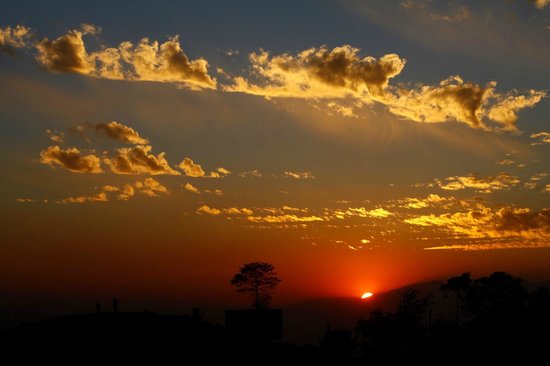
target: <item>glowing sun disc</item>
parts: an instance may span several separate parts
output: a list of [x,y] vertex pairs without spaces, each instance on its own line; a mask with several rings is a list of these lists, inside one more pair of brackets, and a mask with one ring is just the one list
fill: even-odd
[[369,292],[364,293],[361,297],[361,299],[365,299],[369,298],[373,296],[373,293]]

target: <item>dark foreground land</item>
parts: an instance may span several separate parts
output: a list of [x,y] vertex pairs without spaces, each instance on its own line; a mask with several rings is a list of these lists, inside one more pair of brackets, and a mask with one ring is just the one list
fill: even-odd
[[225,363],[235,361],[245,364],[282,364],[288,362],[303,362],[307,364],[375,364],[404,362],[437,363],[507,362],[517,361],[523,364],[547,364],[550,360],[550,291],[546,286],[527,290],[521,280],[502,272],[495,272],[490,276],[472,280],[467,274],[449,279],[440,289],[455,307],[451,317],[439,318],[433,315],[434,304],[433,297],[422,295],[413,288],[403,290],[395,311],[374,310],[367,317],[359,320],[352,329],[328,329],[315,345],[297,345],[279,341],[260,340],[256,335],[236,334],[224,326],[211,324],[197,317],[155,314],[150,312],[130,313],[103,313],[66,316],[20,325],[0,333],[1,360],[17,360],[5,364],[24,364],[26,360],[53,361],[60,363],[82,364],[91,361],[102,364],[112,360],[123,363],[148,361],[157,364],[177,363],[202,364],[213,361]]

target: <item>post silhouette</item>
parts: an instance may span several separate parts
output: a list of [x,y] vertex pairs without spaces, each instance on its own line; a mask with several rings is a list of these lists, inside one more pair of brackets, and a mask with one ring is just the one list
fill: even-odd
[[101,311],[100,302],[98,302],[100,301],[96,302],[96,313],[98,313],[98,315]]
[[116,297],[114,297],[112,303],[113,307],[113,311],[114,313],[118,313],[118,301]]

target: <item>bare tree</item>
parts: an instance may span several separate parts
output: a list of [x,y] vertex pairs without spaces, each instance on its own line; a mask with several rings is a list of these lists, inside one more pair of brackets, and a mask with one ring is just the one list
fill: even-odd
[[277,275],[274,268],[271,264],[263,262],[252,262],[244,265],[240,268],[239,272],[234,275],[230,282],[232,284],[236,287],[236,292],[248,293],[253,296],[253,302],[252,306],[257,309],[264,309],[268,307],[271,299],[271,291],[282,281]]

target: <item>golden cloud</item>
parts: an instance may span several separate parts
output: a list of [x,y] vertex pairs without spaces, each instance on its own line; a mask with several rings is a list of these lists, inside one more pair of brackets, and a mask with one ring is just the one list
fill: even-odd
[[129,184],[126,184],[121,187],[120,192],[117,196],[117,199],[120,200],[128,200],[135,195],[135,191],[133,186]]
[[503,207],[497,210],[478,204],[476,207],[465,212],[446,213],[438,215],[431,214],[418,216],[403,220],[408,224],[420,226],[434,226],[441,227],[450,232],[470,238],[496,238],[519,237],[527,239],[546,239],[550,238],[550,209],[544,209],[537,212],[533,212],[527,208],[518,208],[511,206]]
[[250,177],[262,177],[262,173],[259,170],[255,169],[253,170],[244,171],[238,174],[239,176],[243,178]]
[[184,185],[181,186],[188,191],[196,194],[200,194],[200,190],[196,187],[194,186],[190,183],[187,183]]
[[89,196],[68,197],[61,200],[57,201],[57,203],[64,203],[62,204],[71,203],[75,203],[96,202],[107,202],[108,200],[107,195],[105,192],[101,192],[97,194],[92,196]]
[[257,223],[288,223],[305,222],[326,221],[321,217],[312,215],[310,216],[299,216],[291,214],[287,214],[283,215],[279,215],[257,216],[248,216],[246,220]]
[[503,125],[503,130],[515,131],[517,130],[516,123],[518,118],[517,113],[520,110],[533,107],[538,103],[546,96],[546,92],[543,91],[529,90],[529,95],[509,95],[490,108],[488,116],[490,119]]
[[146,139],[141,137],[138,132],[131,128],[121,123],[114,121],[106,123],[99,123],[93,126],[94,130],[99,133],[102,133],[108,137],[115,140],[132,144],[137,145],[145,145],[150,142]]
[[148,177],[142,181],[138,181],[134,183],[134,187],[140,192],[150,197],[155,197],[161,194],[170,194],[169,190],[159,182],[152,178]]
[[499,174],[482,178],[477,176],[477,174],[473,173],[467,176],[452,176],[447,178],[443,181],[439,180],[434,181],[439,187],[445,190],[460,190],[468,188],[474,189],[480,193],[490,193],[499,190],[506,190],[516,186],[521,182],[517,177],[505,172],[498,173]]
[[221,210],[220,210],[216,208],[211,208],[205,204],[197,209],[196,213],[201,215],[203,214],[216,216],[221,214],[222,213]]
[[64,142],[64,134],[63,132],[59,133],[54,132],[48,129],[46,130],[46,134],[51,141],[56,143],[61,144]]
[[259,95],[269,98],[276,97],[287,97],[312,99],[353,97],[366,100],[382,95],[390,79],[398,75],[404,67],[406,61],[395,54],[387,54],[378,59],[370,56],[361,58],[358,54],[360,49],[345,45],[331,50],[324,46],[305,50],[294,56],[287,53],[273,57],[266,51],[250,54],[250,60],[254,74],[263,80],[263,84],[254,84],[242,77],[235,77],[233,86],[224,86],[224,90]]
[[548,5],[550,4],[550,0],[534,0],[534,2],[535,6],[539,9],[543,9]]
[[455,198],[448,198],[442,197],[436,194],[431,194],[424,198],[405,198],[399,202],[403,205],[399,206],[403,208],[414,209],[419,209],[428,207],[433,205],[445,203]]
[[193,177],[203,177],[205,176],[205,172],[199,164],[194,163],[194,161],[190,158],[186,157],[178,166],[179,168],[183,170],[186,176]]
[[538,142],[535,142],[530,145],[537,145],[546,144],[546,143],[550,144],[550,132],[540,132],[538,133],[532,134],[529,136],[533,139],[538,139]]
[[336,218],[342,219],[348,216],[355,216],[364,218],[368,217],[373,218],[386,218],[395,214],[382,208],[379,208],[368,210],[364,207],[360,207],[356,208],[351,207],[346,210],[347,211],[337,210],[334,213]]
[[286,171],[284,172],[284,176],[285,178],[302,179],[311,179],[315,178],[311,172],[307,171],[303,172],[298,172]]
[[113,157],[103,159],[104,163],[109,166],[112,172],[116,174],[142,174],[159,175],[163,174],[174,175],[180,175],[179,172],[171,168],[165,158],[165,153],[160,153],[157,156],[150,154],[152,147],[148,145],[137,145],[130,148],[121,148],[117,149],[117,154]]
[[66,149],[63,149],[58,146],[51,146],[40,152],[40,163],[49,165],[53,167],[57,165],[65,168],[72,172],[83,173],[99,173],[103,172],[100,159],[93,154],[83,155],[81,153],[78,149],[74,147]]
[[54,40],[44,39],[37,44],[37,59],[47,70],[64,73],[76,73],[98,78],[118,80],[172,83],[192,89],[216,89],[216,80],[208,74],[208,62],[201,58],[194,60],[190,60],[181,48],[178,36],[173,37],[162,43],[144,38],[136,45],[129,41],[121,42],[117,48],[104,48],[98,51],[89,53],[82,37],[87,34],[94,34],[99,32],[99,28],[89,25],[85,25],[79,30],[72,30]]
[[18,25],[13,28],[9,26],[4,28],[0,28],[0,51],[3,51],[12,54],[14,53],[14,49],[23,48],[28,45],[28,40],[31,35],[30,28],[20,25]]
[[[525,95],[519,95],[516,91],[500,94],[495,92],[496,82],[492,81],[483,86],[472,82],[466,82],[459,76],[452,76],[442,81],[437,85],[393,86],[389,84],[389,80],[400,74],[407,61],[396,54],[388,54],[377,59],[371,56],[359,57],[359,49],[345,45],[331,50],[324,46],[317,48],[311,48],[294,55],[287,53],[272,55],[265,51],[250,54],[251,72],[248,79],[241,76],[235,77],[232,84],[222,89],[231,92],[239,92],[271,98],[294,98],[314,100],[325,99],[328,110],[350,117],[357,116],[349,105],[350,99],[357,106],[369,105],[378,102],[385,106],[394,115],[418,122],[435,123],[458,121],[466,124],[473,128],[488,130],[498,129],[516,131],[517,112],[525,108],[531,108],[547,95],[544,91],[531,90]],[[488,120],[493,121],[497,126],[488,125]]]

